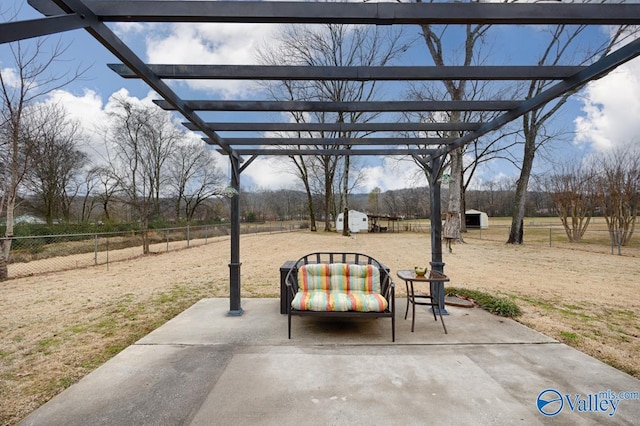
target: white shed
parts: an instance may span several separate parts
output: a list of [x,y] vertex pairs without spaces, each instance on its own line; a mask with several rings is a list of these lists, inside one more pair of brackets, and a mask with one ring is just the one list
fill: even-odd
[[483,229],[487,229],[489,226],[488,215],[484,212],[482,212],[477,210],[472,209],[465,211],[465,219],[466,227],[468,228]]
[[[353,233],[357,233],[361,231],[367,232],[369,227],[368,220],[368,216],[364,213],[357,211],[353,210],[349,210],[348,216],[349,220],[349,224],[348,229]],[[336,229],[339,233],[343,231],[344,219],[344,214],[340,213],[337,218],[336,223]]]

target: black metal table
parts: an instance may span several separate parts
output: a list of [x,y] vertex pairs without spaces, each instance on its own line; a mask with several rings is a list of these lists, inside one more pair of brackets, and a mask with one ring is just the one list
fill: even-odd
[[[431,306],[435,321],[437,321],[436,312],[437,311],[446,334],[448,333],[442,317],[442,310],[444,307],[440,307],[440,294],[444,289],[444,282],[448,282],[449,278],[445,275],[432,270],[422,276],[416,275],[415,270],[399,270],[396,275],[405,282],[407,293],[407,305],[405,313],[405,319],[406,321],[410,304],[412,307],[412,322],[411,331],[414,332],[415,318],[415,305],[422,305]],[[429,293],[416,294],[414,288],[414,283],[430,283]]]

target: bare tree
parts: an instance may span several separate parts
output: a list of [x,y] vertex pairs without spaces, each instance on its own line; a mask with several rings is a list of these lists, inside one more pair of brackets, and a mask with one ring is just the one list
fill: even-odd
[[216,162],[212,151],[209,150],[200,142],[178,144],[172,154],[168,164],[168,172],[170,176],[169,184],[173,189],[176,205],[176,220],[183,216],[188,221],[192,221],[197,208],[208,199],[220,192],[224,179],[224,175],[216,166]]
[[82,201],[79,214],[78,215],[80,222],[88,222],[92,219],[93,212],[99,200],[96,191],[100,184],[99,167],[93,167],[84,171],[83,185],[81,191],[82,197]]
[[606,221],[610,235],[612,244],[618,247],[627,245],[633,235],[638,211],[640,207],[640,148],[627,146],[614,149],[613,151],[601,154],[600,158],[596,161],[599,176],[596,180],[596,201]]
[[401,210],[401,205],[400,207],[401,201],[399,195],[399,191],[389,190],[382,194],[383,201],[385,208],[386,213],[392,216],[397,216]]
[[570,242],[579,242],[586,231],[592,217],[594,208],[594,175],[591,168],[581,164],[573,163],[567,163],[556,167],[554,171],[546,180],[544,185],[552,200],[556,211],[560,218],[568,238]]
[[71,69],[58,73],[52,71],[53,65],[62,60],[66,47],[59,43],[49,43],[47,38],[39,38],[34,41],[9,43],[8,50],[9,54],[3,63],[4,68],[0,69],[0,167],[2,188],[0,202],[0,215],[5,217],[6,227],[4,238],[0,242],[0,281],[8,277],[6,264],[9,258],[14,228],[14,215],[19,189],[23,185],[33,151],[30,141],[25,136],[25,120],[29,113],[28,106],[55,90],[63,87],[80,77],[83,71],[79,69]]
[[141,226],[144,255],[149,253],[148,229],[150,220],[160,218],[160,197],[168,176],[165,163],[175,149],[177,143],[183,136],[171,120],[170,114],[155,106],[136,103],[121,97],[115,100],[115,107],[110,113],[110,126],[106,135],[109,148],[113,153],[110,166],[127,203],[132,207]]
[[[522,121],[523,147],[524,151],[520,165],[520,175],[517,183],[510,234],[507,243],[522,244],[523,236],[522,225],[525,212],[527,190],[532,173],[535,156],[541,147],[551,140],[557,139],[557,135],[550,133],[548,124],[573,93],[568,93],[542,107],[525,114]],[[548,36],[548,41],[539,55],[537,65],[561,65],[571,57],[573,63],[579,48],[583,57],[581,64],[588,64],[609,52],[612,46],[633,35],[628,27],[619,27],[604,41],[599,44],[591,43],[588,47],[584,43],[585,39],[580,37],[588,26],[563,25],[556,26],[539,27],[538,36],[545,31]],[[464,43],[459,46],[459,65],[469,65],[478,60],[479,52],[489,31],[490,25],[465,25],[465,34],[461,37]],[[450,153],[450,161],[451,177],[456,184],[449,186],[449,211],[463,212],[464,183],[463,147]],[[445,33],[456,30],[451,26],[421,25],[425,41],[435,65],[440,66],[445,65],[445,60],[456,56],[452,54],[446,57],[447,47],[443,42]],[[461,100],[470,99],[473,92],[465,81],[444,81],[446,92],[450,100]],[[531,98],[541,93],[552,85],[553,81],[532,80],[524,90],[525,98]],[[449,113],[449,122],[456,123],[465,119],[459,112]],[[452,132],[449,137],[459,137],[458,132]],[[419,4],[424,0],[416,0]]]
[[380,212],[380,206],[381,190],[379,187],[375,187],[368,195],[368,208],[373,214],[378,215]]
[[89,175],[97,181],[95,185],[97,189],[95,195],[102,208],[102,220],[107,221],[107,222],[112,220],[112,216],[110,212],[109,206],[120,190],[118,184],[119,180],[114,170],[108,166],[99,166],[92,168]]
[[[522,118],[522,128],[524,139],[524,148],[521,169],[515,192],[514,209],[509,236],[507,243],[514,244],[523,244],[523,223],[527,198],[527,191],[533,168],[536,153],[548,142],[555,137],[547,132],[548,124],[576,91],[572,91],[541,107],[526,113]],[[585,52],[580,64],[588,64],[609,53],[615,45],[632,36],[634,32],[627,26],[618,27],[605,41],[590,46],[578,45],[579,41],[585,43],[581,36],[589,26],[560,25],[544,28],[549,40],[537,61],[537,65],[562,65],[566,59],[575,55],[579,47],[581,51]],[[533,79],[525,90],[525,97],[529,99],[543,92],[555,82]]]
[[[473,25],[469,24],[462,26],[462,32],[458,34],[459,28],[446,25],[438,25],[422,24],[421,28],[423,37],[431,58],[436,66],[446,66],[450,62],[457,62],[457,65],[469,66],[480,62],[480,49],[485,42],[485,37],[491,26],[486,24]],[[463,146],[455,149],[449,153],[448,166],[450,170],[449,192],[447,209],[450,214],[446,215],[446,229],[450,230],[452,239],[462,240],[460,232],[464,227],[464,193],[468,184],[465,180],[464,154],[467,148]],[[474,82],[467,80],[445,80],[441,82],[444,86],[445,94],[441,94],[431,86],[414,91],[412,96],[420,98],[441,99],[445,97],[452,101],[470,100],[489,90],[487,82]],[[482,114],[458,111],[451,111],[446,113],[446,117],[429,115],[428,119],[434,119],[438,121],[445,119],[451,123],[459,123],[488,118]],[[485,148],[479,149],[477,143],[474,153],[481,154],[487,158],[495,156],[501,150],[495,148],[500,138],[487,142]],[[445,45],[445,36],[454,33],[463,40],[462,46],[455,46]],[[425,158],[414,157],[416,164],[424,170],[425,174],[429,175]],[[462,131],[451,130],[440,136],[455,138],[462,136]],[[467,168],[469,181],[475,168]],[[495,96],[499,95],[500,91],[495,91]],[[416,3],[422,3],[422,0],[416,0]]]
[[26,181],[26,186],[39,201],[36,205],[37,210],[41,211],[47,223],[51,224],[54,219],[69,221],[71,205],[77,194],[81,184],[80,180],[82,168],[87,164],[88,158],[84,152],[80,151],[77,147],[82,138],[79,123],[68,119],[64,108],[57,104],[45,103],[30,106],[31,112],[29,116],[30,123],[26,127],[25,137],[32,150]]
[[[277,49],[263,49],[259,54],[262,63],[273,65],[344,66],[381,66],[389,64],[408,48],[402,41],[401,34],[388,28],[326,24],[317,26],[287,26],[279,37]],[[284,81],[266,86],[274,99],[287,100],[367,101],[375,99],[378,95],[375,81],[347,81],[328,80],[324,81]],[[348,156],[319,155],[312,159],[292,156],[294,163],[308,193],[308,201],[312,200],[310,179],[314,173],[323,176],[323,186],[325,221],[325,231],[331,230],[331,218],[329,213],[335,210],[332,206],[333,200],[334,184],[337,180],[342,182],[344,208],[348,211],[348,193],[352,187],[350,173],[354,173]],[[304,113],[290,112],[291,119],[296,122],[339,123],[366,122],[373,120],[378,114],[367,112],[314,112]],[[361,132],[299,132],[297,137],[326,138],[354,138],[366,136]],[[349,144],[341,148],[352,149]],[[310,211],[313,224],[314,212]],[[313,203],[309,202],[309,207],[313,208]],[[316,148],[324,148],[321,144]],[[346,216],[345,223],[349,223]]]
[[290,157],[297,171],[297,175],[301,180],[304,186],[306,194],[306,202],[310,219],[310,229],[313,233],[317,231],[316,222],[316,215],[315,213],[313,193],[311,188],[310,179],[309,167],[307,167],[307,162],[304,156],[292,156]]

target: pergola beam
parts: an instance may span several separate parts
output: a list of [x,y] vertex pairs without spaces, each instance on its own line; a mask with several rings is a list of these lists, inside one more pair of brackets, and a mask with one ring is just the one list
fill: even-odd
[[[394,112],[459,111],[503,111],[513,109],[520,105],[522,101],[506,101],[502,100],[488,101],[382,101],[340,102],[310,101],[250,101],[228,100],[184,100],[185,108],[196,111],[245,111],[249,112],[302,111],[329,112]],[[165,100],[153,100],[157,105],[166,110],[175,110],[175,106]]]
[[52,16],[38,19],[10,22],[0,24],[0,44],[18,41],[36,37],[44,36],[58,33],[88,27],[94,23],[85,17],[74,13],[56,16]]
[[[349,123],[323,123],[319,122],[301,123],[277,122],[207,122],[206,124],[210,129],[218,131],[233,131],[252,132],[267,131],[298,132],[407,132],[411,131],[415,132],[422,131],[470,131],[477,130],[482,124],[477,122],[445,123],[415,122],[371,122],[363,123],[359,122]],[[199,129],[191,123],[185,121],[183,124],[187,129],[194,131]]]
[[[160,78],[187,80],[207,80],[211,79],[234,80],[314,80],[318,81],[333,80],[358,81],[437,81],[445,79],[457,80],[554,80],[567,78],[583,69],[582,66],[418,66],[355,66],[351,67],[331,66],[274,66],[252,65],[199,65],[177,64],[148,64],[149,69]],[[135,79],[140,77],[123,64],[107,64],[111,69],[123,78]]]
[[[341,147],[346,145],[361,146],[375,146],[418,145],[439,145],[452,143],[457,138],[405,138],[399,137],[383,138],[307,138],[284,137],[280,138],[224,138],[229,145],[234,146],[240,145],[245,146],[253,146],[262,145],[266,146],[293,145],[300,147],[305,146],[334,146]],[[209,144],[213,144],[208,138],[202,139]]]
[[[102,21],[129,22],[220,22],[243,23],[316,23],[351,24],[523,24],[529,25],[548,24],[578,24],[607,25],[640,24],[640,4],[624,4],[506,3],[394,3],[270,2],[193,1],[177,0],[170,1],[88,0],[84,2]],[[44,14],[51,2],[47,0],[29,0],[30,4]]]
[[[416,155],[431,156],[435,154],[436,150],[432,149],[420,148],[364,149],[316,149],[312,148],[306,149],[282,148],[281,149],[269,148],[248,148],[246,149],[237,149],[234,151],[243,156],[247,155],[272,156],[343,156],[347,155],[352,156],[389,156],[393,155],[397,156]],[[218,153],[225,154],[222,150],[218,150]]]

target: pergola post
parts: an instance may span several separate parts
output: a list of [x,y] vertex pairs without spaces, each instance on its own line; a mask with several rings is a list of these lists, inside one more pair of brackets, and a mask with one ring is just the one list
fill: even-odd
[[240,250],[240,176],[241,170],[238,156],[230,155],[229,157],[231,165],[231,186],[236,192],[230,199],[231,231],[231,259],[229,264],[230,280],[230,309],[227,316],[240,316],[244,313],[241,304],[241,273]]
[[[443,156],[439,156],[430,158],[427,169],[429,172],[428,178],[430,191],[431,221],[431,260],[430,264],[432,270],[444,274],[444,268],[445,264],[442,258],[442,229],[441,206],[441,185],[438,179],[443,162]],[[443,315],[448,314],[445,307],[444,282],[432,282],[430,292],[434,295],[435,286],[440,286],[439,297],[439,309]]]

